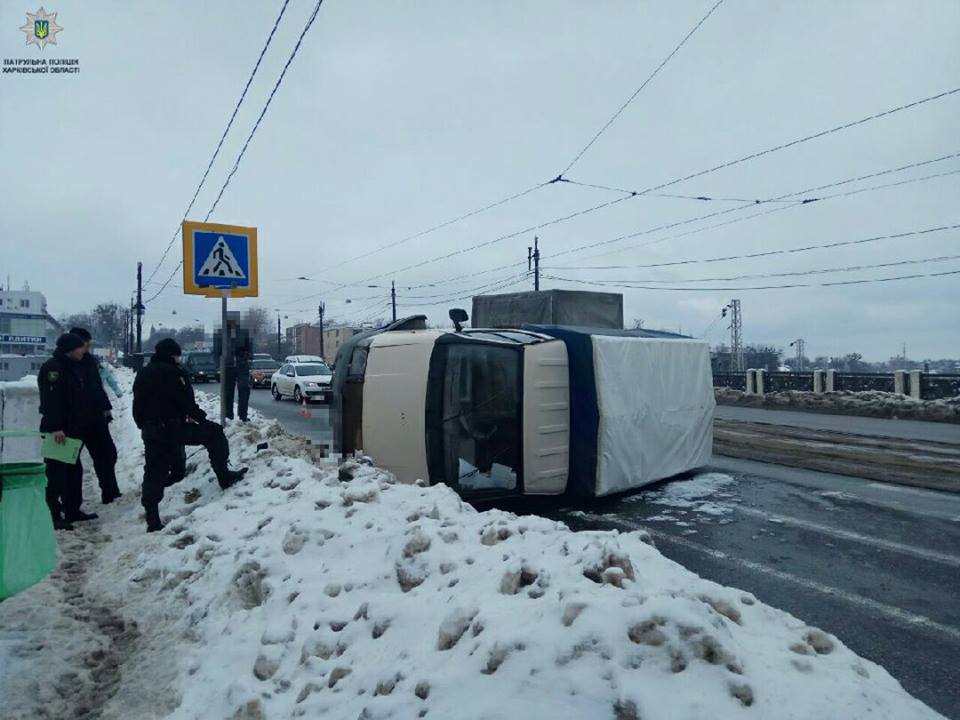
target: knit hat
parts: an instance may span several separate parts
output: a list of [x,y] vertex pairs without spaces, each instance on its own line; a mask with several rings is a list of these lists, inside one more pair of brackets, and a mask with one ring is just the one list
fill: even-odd
[[72,333],[64,333],[57,339],[56,346],[57,350],[66,354],[82,347],[86,343],[83,339],[77,335]]
[[180,356],[182,353],[180,345],[173,338],[165,338],[156,344],[154,351],[157,356],[164,357],[169,357]]
[[84,342],[88,342],[92,339],[92,335],[87,329],[79,327],[73,327],[68,331],[72,334],[76,335],[81,338]]

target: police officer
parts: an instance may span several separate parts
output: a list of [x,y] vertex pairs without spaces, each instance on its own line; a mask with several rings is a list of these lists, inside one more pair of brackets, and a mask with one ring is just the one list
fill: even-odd
[[[88,434],[93,426],[102,421],[102,411],[89,402],[86,391],[86,374],[81,363],[85,353],[83,339],[67,332],[58,338],[55,353],[39,370],[38,383],[40,394],[41,432],[51,434],[57,443],[64,444],[67,437],[80,438]],[[73,528],[72,523],[96,518],[97,514],[89,514],[81,511],[83,469],[79,457],[75,463],[70,464],[50,459],[45,460],[47,480],[46,497],[55,528],[69,530]]]
[[178,367],[181,354],[180,346],[171,338],[157,342],[151,361],[138,373],[133,386],[133,414],[135,422],[141,430],[145,451],[145,467],[141,502],[145,509],[148,533],[163,529],[159,514],[159,504],[163,497],[164,489],[178,466],[183,445],[203,445],[207,450],[211,465],[221,487],[225,489],[239,481],[248,469],[230,471],[228,467],[229,447],[222,426],[207,419],[204,411],[197,406],[189,379]]
[[115,467],[117,460],[117,450],[109,429],[109,424],[112,420],[112,406],[104,389],[99,360],[91,353],[92,339],[90,332],[84,328],[74,327],[69,332],[79,337],[84,341],[84,355],[80,362],[84,377],[84,389],[85,401],[90,404],[95,411],[96,421],[89,425],[80,436],[93,461],[101,492],[101,499],[104,504],[109,504],[121,496],[116,478]]

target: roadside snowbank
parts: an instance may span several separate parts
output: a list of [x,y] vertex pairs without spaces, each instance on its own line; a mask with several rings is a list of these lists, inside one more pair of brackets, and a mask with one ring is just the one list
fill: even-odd
[[[306,441],[292,438],[254,413],[254,423],[229,427],[233,460],[252,467],[245,482],[225,494],[216,487],[205,456],[190,459],[188,479],[170,490],[160,512],[170,524],[163,533],[147,536],[133,494],[142,455],[126,402],[122,402],[115,430],[124,460],[120,472],[126,496],[103,513],[98,528],[85,528],[63,544],[64,564],[82,559],[90,566],[79,589],[51,579],[0,606],[3,717],[194,718],[274,719],[281,718],[612,718],[619,720],[693,718],[934,718],[939,716],[908,695],[884,669],[859,658],[836,639],[737,590],[701,579],[659,554],[644,533],[571,532],[561,523],[497,511],[477,512],[447,488],[397,484],[391,476],[367,464],[319,465]],[[68,682],[38,698],[36,672],[71,667],[83,700],[97,705],[92,715],[56,711],[75,707]],[[77,609],[80,602],[121,615],[119,636],[91,633]],[[32,613],[37,624],[15,622],[10,621]],[[117,670],[104,673],[102,656]]]
[[876,391],[857,392],[845,391],[819,394],[811,392],[793,390],[767,393],[761,396],[749,394],[731,388],[714,387],[715,397],[718,404],[793,410],[874,417],[908,419],[936,422],[960,423],[960,397],[934,400],[916,400],[906,395]]

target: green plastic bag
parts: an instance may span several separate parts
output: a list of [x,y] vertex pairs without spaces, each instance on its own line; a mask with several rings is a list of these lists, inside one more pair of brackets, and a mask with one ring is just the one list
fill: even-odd
[[[44,464],[33,462],[0,464],[0,483],[2,490],[0,497],[0,602],[44,579],[56,567],[56,539],[49,510],[45,498],[46,480]],[[6,431],[3,435],[10,436],[15,434]]]

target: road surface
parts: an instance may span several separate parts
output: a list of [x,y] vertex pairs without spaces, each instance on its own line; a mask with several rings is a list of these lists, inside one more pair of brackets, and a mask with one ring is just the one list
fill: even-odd
[[723,405],[717,405],[715,417],[726,420],[772,424],[784,426],[871,436],[880,436],[899,439],[929,441],[960,445],[960,424],[926,422],[911,420],[902,420],[842,415],[836,415]]
[[[575,529],[649,530],[662,553],[707,579],[748,590],[763,601],[836,635],[857,653],[885,667],[911,693],[952,720],[960,720],[960,559],[960,495],[724,457],[715,455],[712,466],[692,479],[673,480],[625,497],[603,500],[576,507],[538,506],[535,511],[562,520]],[[310,405],[311,418],[303,418],[293,401],[274,402],[267,391],[253,391],[251,405],[267,416],[277,418],[288,431],[329,443],[327,407]],[[869,421],[864,426],[894,421],[745,409],[751,412],[803,416],[796,422],[828,423]],[[531,510],[522,506],[510,508],[522,512]]]

